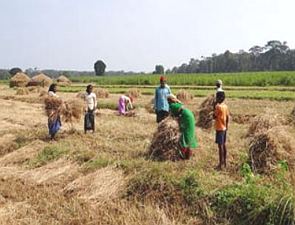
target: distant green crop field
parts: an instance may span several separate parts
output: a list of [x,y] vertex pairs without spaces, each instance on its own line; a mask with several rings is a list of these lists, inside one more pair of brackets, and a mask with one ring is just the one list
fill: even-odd
[[[262,87],[269,86],[295,86],[295,71],[281,72],[257,72],[235,73],[227,73],[205,74],[172,74],[166,75],[167,79],[167,83],[171,85],[186,85],[209,86],[214,85],[216,80],[219,79],[223,80],[225,86],[258,86]],[[105,76],[97,77],[99,76],[88,77],[84,76],[78,77],[71,77],[72,82],[95,83],[99,85],[157,85],[159,82],[159,75],[151,75],[135,75],[113,76]]]

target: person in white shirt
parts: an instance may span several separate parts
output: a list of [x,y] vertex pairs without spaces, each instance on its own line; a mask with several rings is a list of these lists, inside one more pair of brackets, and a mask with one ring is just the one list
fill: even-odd
[[129,109],[133,109],[133,104],[132,106],[133,99],[130,95],[130,97],[125,95],[121,95],[119,99],[118,106],[119,115],[125,115]]
[[93,91],[93,87],[92,85],[88,85],[86,89],[85,99],[85,103],[86,107],[85,108],[84,127],[84,131],[86,134],[87,130],[90,130],[95,131],[95,112],[97,105],[97,101],[96,94],[91,91]]

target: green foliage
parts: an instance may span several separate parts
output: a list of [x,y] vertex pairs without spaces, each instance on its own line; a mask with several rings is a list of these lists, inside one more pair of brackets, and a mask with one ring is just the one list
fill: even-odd
[[59,146],[47,146],[40,152],[39,152],[37,156],[33,159],[32,159],[28,162],[29,166],[34,168],[36,167],[40,167],[46,164],[51,161],[53,161],[60,158],[62,156],[66,154],[70,150],[62,148]]

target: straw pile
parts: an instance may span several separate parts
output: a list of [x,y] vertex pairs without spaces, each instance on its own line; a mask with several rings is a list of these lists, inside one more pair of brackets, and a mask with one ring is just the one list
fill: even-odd
[[240,114],[231,114],[232,121],[239,124],[246,124],[250,122],[256,115]]
[[42,86],[49,86],[53,83],[52,79],[45,75],[46,74],[41,73],[33,77],[32,78],[33,81],[41,83]]
[[82,91],[78,93],[77,93],[76,97],[84,100],[85,98],[86,92]]
[[258,173],[268,173],[272,170],[275,169],[279,160],[287,160],[289,166],[292,168],[294,167],[295,159],[295,142],[292,136],[288,133],[287,128],[282,126],[278,126],[271,129],[265,132],[260,133],[254,136],[250,143],[249,154],[249,158],[253,170]]
[[17,88],[16,93],[16,95],[28,95],[29,93],[29,92],[28,88],[24,87],[19,87],[21,88]]
[[147,112],[151,113],[155,113],[154,105],[155,103],[154,104],[155,101],[153,97],[149,102],[150,103],[145,104],[144,108],[145,108]]
[[28,89],[30,93],[41,93],[43,90],[46,94],[47,92],[44,88],[37,86],[31,86],[26,88]]
[[71,123],[80,120],[82,116],[84,107],[84,103],[83,101],[71,100],[66,102],[65,102],[64,106],[61,112],[62,116],[62,118],[65,122],[69,122]]
[[39,97],[44,97],[48,95],[48,92],[47,91],[43,89],[44,90],[40,90]]
[[109,93],[107,89],[99,88],[98,88],[94,90],[95,95],[96,93],[97,98],[108,98],[109,97]]
[[29,83],[30,79],[25,73],[20,72],[13,76],[10,80],[10,87],[24,87]]
[[212,127],[213,123],[213,117],[215,101],[215,97],[214,95],[210,95],[202,102],[200,110],[197,113],[198,117],[197,126],[202,127],[200,128],[208,129]]
[[59,86],[70,86],[71,85],[71,81],[65,76],[62,75],[57,78],[57,82]]
[[177,99],[178,99],[182,102],[188,104],[192,99],[193,101],[193,97],[195,97],[189,92],[185,90],[179,90],[176,95]]
[[268,110],[265,114],[259,115],[254,118],[248,130],[247,135],[248,137],[262,133],[267,131],[272,128],[276,126],[282,125],[284,123],[284,119],[283,117]]
[[154,133],[151,144],[147,153],[150,158],[156,160],[170,160],[175,161],[180,159],[178,152],[180,135],[178,122],[170,117],[169,117],[159,123],[157,131]]
[[48,116],[52,115],[53,112],[57,111],[61,111],[62,109],[63,101],[59,98],[48,96],[44,98],[45,107],[45,111],[47,115]]
[[133,98],[137,98],[141,96],[141,91],[139,89],[135,88],[132,88],[128,90],[126,94],[127,95]]

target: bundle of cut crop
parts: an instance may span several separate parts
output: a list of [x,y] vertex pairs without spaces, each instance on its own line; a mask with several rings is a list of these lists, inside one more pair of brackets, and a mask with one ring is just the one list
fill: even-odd
[[295,157],[295,143],[294,139],[290,133],[288,132],[288,128],[283,126],[278,126],[266,131],[262,132],[255,135],[252,139],[250,143],[249,154],[249,158],[253,170],[258,173],[269,173],[273,169],[277,167],[278,161],[285,160],[288,162],[289,167],[294,169]]
[[155,111],[154,106],[154,101],[155,101],[153,97],[147,104],[145,104],[144,108],[145,108],[147,112],[152,113],[156,112]]
[[193,101],[193,97],[195,97],[189,92],[185,90],[179,90],[176,95],[177,99],[178,99],[182,102],[186,104],[188,104],[192,99]]
[[215,97],[214,95],[210,95],[202,102],[200,110],[196,113],[198,116],[197,126],[202,127],[200,128],[208,129],[212,127],[213,123],[213,117],[215,101]]
[[71,100],[65,102],[61,112],[63,121],[73,123],[71,122],[79,121],[81,118],[83,113],[84,107],[84,102],[81,100]]
[[137,88],[132,88],[128,90],[126,94],[131,97],[133,98],[137,98],[141,96],[141,91]]
[[97,98],[108,98],[109,97],[109,93],[107,89],[99,88],[98,88],[94,90],[95,95],[96,93]]
[[247,135],[248,137],[256,135],[260,133],[262,133],[276,126],[278,126],[284,124],[284,118],[280,115],[275,113],[270,110],[267,110],[266,113],[256,116],[252,121],[248,130]]
[[62,109],[63,102],[60,98],[48,96],[47,95],[44,99],[45,107],[45,111],[47,115],[47,116],[51,116],[53,112],[60,112]]
[[154,160],[170,160],[175,161],[180,159],[178,151],[179,147],[179,139],[180,137],[179,126],[178,122],[170,117],[169,117],[159,123],[157,130],[154,134],[152,140],[151,144],[147,153],[150,158]]
[[86,92],[80,91],[82,92],[77,93],[76,97],[84,100],[85,98]]
[[28,88],[24,87],[19,87],[21,88],[17,88],[16,93],[16,95],[28,95],[29,93],[29,92]]

